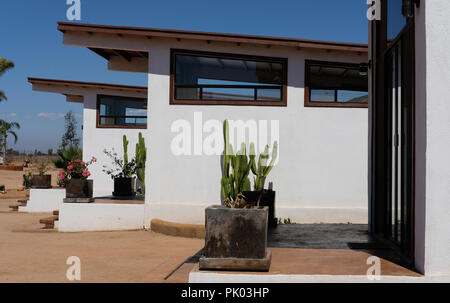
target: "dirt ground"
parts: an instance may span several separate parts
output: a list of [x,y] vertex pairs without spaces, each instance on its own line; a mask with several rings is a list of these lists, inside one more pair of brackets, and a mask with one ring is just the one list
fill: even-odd
[[[199,239],[191,239],[167,236],[149,231],[92,232],[76,233],[60,233],[55,230],[42,230],[43,225],[39,223],[39,219],[49,217],[51,213],[41,213],[37,214],[13,212],[9,210],[9,205],[16,204],[17,199],[25,198],[27,191],[16,191],[22,184],[22,175],[30,171],[34,172],[34,168],[25,168],[24,171],[0,171],[0,184],[5,184],[7,193],[0,195],[0,282],[69,282],[66,277],[66,273],[70,266],[66,264],[67,258],[71,256],[79,256],[81,263],[81,282],[188,282],[188,274],[193,267],[191,263],[182,266],[166,280],[165,278],[189,257],[193,255],[203,247],[204,241]],[[52,183],[56,183],[57,169],[51,169]]]
[[73,233],[60,233],[54,230],[42,230],[38,220],[51,214],[36,214],[16,213],[8,211],[8,206],[16,200],[6,199],[0,199],[0,282],[69,282],[66,277],[66,272],[70,267],[66,263],[67,258],[71,256],[79,256],[81,263],[81,282],[187,282],[189,272],[193,266],[184,266],[167,280],[163,279],[187,259],[203,247],[204,241],[199,239],[191,239],[167,236],[148,231],[95,232]]
[[[36,165],[38,164],[31,164],[30,167],[24,168],[24,171],[16,171],[0,170],[0,185],[5,185],[7,190],[15,190],[23,185],[23,175],[30,173],[37,174],[37,170]],[[57,187],[57,177],[59,169],[55,168],[53,165],[49,165],[46,174],[52,174],[52,185]]]

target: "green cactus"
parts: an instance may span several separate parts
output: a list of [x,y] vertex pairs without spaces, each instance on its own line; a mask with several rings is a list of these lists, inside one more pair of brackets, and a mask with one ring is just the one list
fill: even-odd
[[[245,143],[241,143],[241,149],[234,154],[233,148],[229,141],[229,129],[228,122],[226,119],[223,124],[224,147],[223,162],[223,169],[221,181],[222,196],[224,201],[227,206],[242,207],[241,203],[236,203],[238,195],[244,191],[250,190],[250,180],[248,177],[253,161],[251,156],[250,161],[246,153],[246,147]],[[230,171],[230,165],[231,167],[231,174]]]
[[123,145],[124,157],[123,155],[124,163],[123,162],[125,168],[128,164],[128,153],[127,155],[129,141],[127,139],[126,135],[123,135]]
[[143,190],[145,193],[145,169],[146,155],[147,151],[145,145],[145,141],[143,137],[141,132],[139,132],[138,144],[137,142],[136,145],[136,174],[137,178],[141,181]]
[[254,179],[254,190],[259,191],[263,189],[265,180],[268,175],[272,169],[277,157],[278,153],[278,143],[276,140],[273,145],[271,161],[268,166],[267,163],[269,159],[269,145],[265,145],[265,150],[260,155],[257,164],[254,160],[255,157],[254,152],[254,145],[255,144],[251,143],[250,150],[251,155],[250,157],[254,159],[251,164],[251,168],[252,172],[256,177]]

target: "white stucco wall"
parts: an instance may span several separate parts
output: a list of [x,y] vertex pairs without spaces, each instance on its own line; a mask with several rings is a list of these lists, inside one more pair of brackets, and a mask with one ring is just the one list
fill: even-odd
[[[65,32],[63,44],[88,47],[102,47],[149,52],[148,130],[146,139],[148,150],[146,172],[146,222],[155,217],[170,221],[185,223],[203,223],[205,206],[218,203],[220,199],[220,181],[221,173],[219,156],[174,156],[170,149],[172,139],[178,134],[171,132],[171,124],[178,119],[185,119],[192,124],[194,112],[202,112],[203,122],[210,119],[279,120],[280,132],[280,156],[278,165],[273,169],[267,181],[273,181],[276,192],[277,216],[290,218],[298,223],[335,222],[367,222],[367,139],[368,133],[367,109],[349,108],[304,108],[304,59],[310,59],[359,63],[367,61],[367,55],[334,51],[316,50],[260,46],[244,44],[238,45],[229,43],[168,39],[154,37],[150,39],[137,36],[124,36],[119,39],[114,35],[98,33],[91,35],[85,33]],[[223,52],[288,58],[288,107],[218,106],[169,105],[170,48]],[[108,69],[142,72],[143,68],[136,69],[113,62],[108,65]],[[95,130],[97,134],[101,136],[101,130]],[[90,140],[96,141],[98,136]]]
[[[113,181],[110,176],[106,175],[103,171],[103,165],[112,166],[111,160],[104,154],[103,149],[111,150],[113,148],[117,153],[119,157],[123,158],[123,135],[126,135],[129,142],[128,149],[128,155],[129,159],[135,156],[135,146],[138,140],[138,135],[140,131],[145,136],[146,129],[107,128],[96,128],[96,117],[97,95],[96,91],[85,95],[84,101],[83,120],[83,161],[89,161],[94,156],[99,160],[90,166],[91,177],[94,181],[94,196],[99,196],[112,195],[113,187]],[[142,95],[136,94],[112,92],[105,91],[101,94],[122,95],[130,97],[142,97]]]
[[446,0],[436,0],[432,1],[422,1],[416,17],[416,200],[415,218],[416,242],[416,266],[428,275],[450,274],[450,163],[449,159],[450,139],[450,104],[449,100],[450,92],[450,56],[448,51],[450,44],[450,2]]
[[79,96],[83,96],[84,102],[79,105],[83,107],[83,142],[82,146],[83,152],[83,161],[89,161],[94,156],[99,160],[89,167],[91,174],[90,179],[94,180],[94,196],[98,197],[101,196],[112,195],[113,187],[113,180],[103,172],[103,165],[109,165],[111,168],[111,160],[104,154],[103,149],[111,150],[113,147],[119,157],[123,157],[123,135],[125,134],[129,142],[128,149],[128,155],[130,159],[135,156],[135,146],[138,140],[138,135],[140,131],[145,136],[147,129],[106,128],[97,128],[96,121],[97,95],[106,95],[130,97],[146,98],[145,93],[141,93],[129,91],[122,91],[110,89],[104,89],[81,87],[75,87],[56,85],[51,85],[35,84],[32,89],[36,91],[59,93]]
[[[300,50],[277,47],[267,48],[259,46],[212,43],[158,39],[153,39],[149,42],[149,93],[149,121],[147,137],[149,149],[147,167],[147,190],[146,201],[149,205],[147,219],[154,217],[177,222],[204,223],[204,206],[220,202],[220,183],[221,173],[219,156],[174,156],[171,151],[171,141],[178,134],[170,132],[172,123],[179,119],[184,119],[194,125],[194,112],[200,112],[204,122],[210,119],[225,120],[279,120],[279,162],[269,175],[267,182],[272,181],[276,190],[277,216],[290,218],[299,223],[326,222],[367,222],[367,139],[368,133],[367,108],[322,108],[304,107],[304,59],[351,62],[366,62],[366,56],[339,52],[328,53],[321,50]],[[288,107],[169,105],[170,48],[176,48],[268,56],[288,58]]]

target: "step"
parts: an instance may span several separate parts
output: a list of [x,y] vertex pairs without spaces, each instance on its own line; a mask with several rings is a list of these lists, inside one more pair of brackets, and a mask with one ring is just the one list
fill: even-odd
[[54,228],[54,223],[57,219],[58,221],[58,216],[51,216],[51,217],[40,219],[40,221],[38,221],[42,224],[46,224],[45,225],[44,229],[45,228],[47,229]]
[[19,205],[10,205],[9,208],[11,208],[12,211],[18,211]]
[[27,205],[27,201],[29,200],[23,200],[20,199],[16,201],[22,205],[19,206],[26,206]]

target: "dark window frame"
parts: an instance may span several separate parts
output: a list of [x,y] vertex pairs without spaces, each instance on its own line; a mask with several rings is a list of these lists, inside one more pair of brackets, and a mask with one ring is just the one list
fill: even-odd
[[148,102],[147,98],[132,97],[128,97],[117,95],[112,95],[98,94],[97,96],[96,117],[96,128],[105,128],[116,129],[114,128],[121,129],[147,129],[147,125],[104,125],[100,124],[100,110],[101,98],[104,97],[115,97],[127,100],[134,100],[132,101],[141,100],[145,100]]
[[338,102],[330,102],[310,101],[310,84],[309,69],[310,65],[322,64],[324,65],[340,67],[348,67],[355,68],[359,69],[359,64],[342,62],[337,62],[314,60],[305,60],[305,66],[304,97],[304,107],[328,107],[351,108],[368,108],[368,103],[360,103]]
[[[246,55],[230,53],[224,53],[179,49],[171,49],[170,54],[170,88],[169,105],[229,105],[248,106],[280,106],[287,107],[287,86],[288,80],[287,76],[288,62],[288,58],[271,57],[250,55]],[[233,100],[195,100],[175,99],[175,57],[177,54],[188,55],[212,57],[218,57],[228,59],[236,59],[260,61],[268,61],[282,64],[283,68],[283,78],[284,76],[281,92],[282,96],[281,101],[265,101]]]

